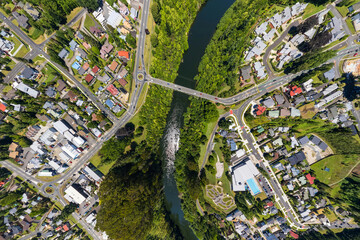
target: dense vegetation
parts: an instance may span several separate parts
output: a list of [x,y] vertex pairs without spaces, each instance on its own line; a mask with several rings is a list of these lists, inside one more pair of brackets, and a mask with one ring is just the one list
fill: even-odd
[[300,235],[299,240],[350,240],[348,239],[355,240],[359,240],[360,238],[360,233],[359,229],[344,229],[342,232],[336,233],[330,230],[327,230],[325,234],[322,234],[314,230],[304,232]]
[[334,50],[330,50],[325,52],[317,51],[310,52],[306,54],[305,54],[301,57],[291,62],[286,65],[285,73],[295,73],[306,70],[312,69],[317,67],[335,56],[336,56],[336,51]]
[[32,4],[36,7],[40,9],[41,16],[39,20],[33,23],[33,28],[34,27],[40,30],[45,30],[48,32],[52,32],[55,30],[59,29],[60,26],[66,23],[66,16],[70,14],[71,11],[77,7],[85,7],[91,12],[95,10],[99,7],[99,1],[95,0],[54,0],[50,1],[46,0],[24,0]]
[[[160,142],[166,123],[166,117],[170,108],[172,92],[159,86],[151,85],[147,95],[146,101],[140,112],[140,122],[133,135],[120,140],[111,140],[105,146],[105,150],[100,151],[103,161],[117,161],[106,177],[100,188],[101,209],[97,219],[97,227],[107,232],[112,239],[182,239],[181,235],[174,226],[165,209],[162,188],[162,175],[159,148]],[[152,75],[171,82],[175,80],[177,70],[180,64],[183,52],[187,49],[187,34],[197,12],[203,1],[196,0],[186,1],[161,0],[155,2],[160,6],[157,11],[161,18],[161,22],[157,22],[156,32],[159,37],[159,41],[154,54],[155,58],[151,65]],[[142,134],[146,134],[146,139],[138,143],[134,140]]]

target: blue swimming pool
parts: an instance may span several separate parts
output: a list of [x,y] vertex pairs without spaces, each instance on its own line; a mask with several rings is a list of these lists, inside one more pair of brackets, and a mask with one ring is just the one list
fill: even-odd
[[255,180],[252,178],[246,181],[248,186],[249,186],[253,194],[256,195],[261,192],[256,183],[255,184]]

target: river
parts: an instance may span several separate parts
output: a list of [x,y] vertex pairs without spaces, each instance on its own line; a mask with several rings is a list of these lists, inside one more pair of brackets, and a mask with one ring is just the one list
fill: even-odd
[[[184,238],[190,240],[197,239],[184,217],[174,176],[174,168],[175,154],[179,146],[180,134],[180,130],[183,125],[183,116],[190,102],[187,95],[179,92],[174,91],[171,107],[167,118],[167,122],[161,144],[162,155],[164,164],[164,185],[165,197],[168,209],[171,213],[171,217],[179,227]],[[190,47],[185,53],[183,57],[183,61],[180,66],[178,72],[178,76],[175,81],[176,84],[191,88],[195,88],[195,82],[193,79],[198,72],[198,66],[208,43],[209,43],[219,21],[226,11],[232,4],[236,0],[209,0],[203,6],[199,12],[189,32],[188,42]]]

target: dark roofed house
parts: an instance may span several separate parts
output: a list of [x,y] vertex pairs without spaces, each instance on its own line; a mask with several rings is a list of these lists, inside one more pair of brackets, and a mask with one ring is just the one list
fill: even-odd
[[64,48],[59,52],[58,56],[62,59],[65,59],[69,54],[69,52]]
[[75,35],[78,39],[83,40],[84,40],[84,38],[80,31],[76,32],[76,35]]
[[27,67],[25,67],[25,68],[22,72],[20,76],[22,78],[31,80],[35,80],[38,75],[38,71],[33,68]]
[[14,11],[13,13],[12,11],[12,14],[17,21],[20,27],[25,28],[25,29],[29,28],[28,19],[27,17]]
[[57,81],[58,85],[56,88],[59,92],[63,91],[66,87],[66,83],[62,80],[61,79]]
[[24,220],[20,222],[21,225],[23,229],[23,231],[27,231],[30,227],[30,223],[28,223],[28,222]]
[[333,68],[328,71],[324,73],[324,77],[331,81],[331,80],[335,79],[335,69]]
[[73,39],[72,39],[69,44],[70,50],[75,51],[75,49],[80,45]]
[[360,2],[358,2],[354,4],[349,7],[348,6],[348,10],[350,13],[355,11],[356,13],[360,8]]
[[301,145],[304,145],[308,143],[309,142],[309,138],[306,136],[304,136],[298,139],[298,140]]
[[250,79],[251,75],[250,76],[251,72],[251,67],[252,66],[248,65],[242,68],[241,69],[241,76],[243,80],[247,80]]
[[275,94],[274,97],[278,105],[281,105],[285,103],[285,97],[284,99],[283,95],[279,94]]
[[318,145],[320,144],[321,140],[316,136],[312,135],[310,138],[310,140],[313,144]]
[[77,96],[74,92],[70,90],[71,91],[67,91],[69,92],[63,97],[66,99],[70,99],[71,102],[75,102],[77,100]]
[[46,90],[45,94],[49,97],[53,98],[54,97],[56,96],[56,92],[54,88],[52,87],[48,87]]
[[294,104],[296,105],[300,105],[298,104],[305,102],[305,97],[303,95],[299,95],[301,96],[297,96],[294,100]]
[[81,48],[78,48],[78,53],[80,54],[81,58],[85,59],[85,57],[86,59],[88,54]]
[[35,21],[38,20],[38,19],[40,15],[39,11],[32,6],[28,3],[26,3],[24,7],[24,9]]
[[85,71],[82,67],[78,69],[78,73],[81,75],[84,75],[86,71],[86,69]]
[[306,159],[305,155],[303,151],[301,151],[299,152],[294,154],[288,158],[288,162],[289,161],[291,165],[295,165],[301,162]]
[[323,151],[325,151],[328,147],[328,145],[322,141],[321,141],[319,145],[317,146]]

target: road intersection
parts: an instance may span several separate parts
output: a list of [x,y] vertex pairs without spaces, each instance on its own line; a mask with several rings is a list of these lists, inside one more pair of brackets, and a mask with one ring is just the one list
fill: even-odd
[[[188,88],[150,76],[145,70],[144,57],[146,30],[150,4],[150,0],[144,0],[139,28],[138,41],[138,46],[136,55],[134,77],[135,87],[128,111],[119,119],[97,99],[88,89],[63,67],[51,60],[49,55],[43,50],[46,43],[36,44],[23,32],[0,12],[0,17],[32,50],[23,58],[28,59],[32,59],[38,55],[42,56],[52,64],[73,83],[102,111],[113,121],[114,125],[102,138],[98,139],[96,144],[92,147],[84,152],[83,156],[78,160],[72,168],[59,178],[53,181],[49,182],[42,181],[27,174],[10,162],[3,162],[2,164],[23,178],[38,189],[42,194],[58,201],[63,205],[67,204],[59,190],[73,174],[80,170],[101,147],[103,143],[114,135],[116,131],[129,121],[135,113],[139,98],[145,84],[150,83],[155,84],[196,97],[205,99],[226,105],[231,105],[243,100],[248,99],[240,108],[233,111],[241,126],[247,128],[241,117],[252,100],[265,94],[289,82],[295,77],[307,71],[277,77],[269,73],[269,79],[257,86],[228,98],[222,98]],[[297,221],[297,217],[281,188],[272,175],[271,173],[270,182],[276,194],[280,206],[285,210],[285,214],[298,229],[304,227]],[[241,136],[248,141],[250,149],[257,159],[263,159],[262,155],[255,147],[253,138],[249,132],[244,130]],[[359,51],[360,47],[351,45],[343,50],[339,51],[337,56],[327,62],[339,62],[342,57]],[[79,222],[94,239],[100,239],[97,233],[75,213],[75,217]],[[4,81],[8,84],[26,64],[19,62],[9,74]],[[54,193],[50,194],[46,193],[45,189],[50,186],[54,186],[55,184],[59,184],[55,189]],[[267,171],[268,165],[267,161],[261,161],[260,166]],[[75,23],[84,11],[83,9],[75,18],[71,23]]]

